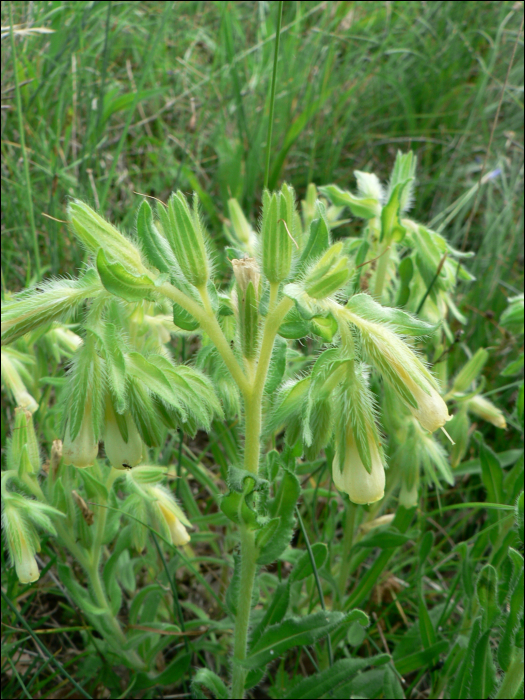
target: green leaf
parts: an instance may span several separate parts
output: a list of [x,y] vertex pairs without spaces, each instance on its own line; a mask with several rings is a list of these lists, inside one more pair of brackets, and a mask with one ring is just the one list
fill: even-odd
[[337,332],[338,328],[338,322],[332,314],[329,314],[325,317],[319,315],[313,316],[310,322],[311,331],[316,335],[320,337],[324,342],[328,343],[332,342],[334,336]]
[[468,697],[468,689],[471,681],[472,675],[473,662],[474,652],[481,634],[481,618],[479,617],[474,620],[471,628],[471,632],[467,649],[461,666],[455,677],[452,687],[449,692],[451,698],[463,699]]
[[277,337],[272,351],[272,355],[265,386],[265,392],[271,394],[275,391],[282,381],[286,367],[286,357],[288,345],[284,339]]
[[300,258],[298,265],[298,271],[302,271],[311,263],[320,257],[330,245],[330,230],[328,221],[326,217],[326,210],[322,202],[316,201],[316,212],[318,216],[310,223],[309,237]]
[[345,191],[335,185],[327,185],[329,186],[320,187],[319,191],[330,199],[333,204],[337,206],[348,206],[355,217],[366,219],[370,219],[379,216],[381,212],[381,204],[376,198],[371,196],[363,197],[356,196],[347,191]]
[[128,374],[140,381],[153,393],[170,405],[175,406],[185,419],[187,415],[180,399],[176,391],[162,370],[154,364],[145,359],[143,355],[137,352],[130,352],[128,356]]
[[139,275],[135,275],[127,270],[121,263],[115,262],[109,263],[102,248],[100,248],[97,254],[96,261],[97,268],[102,282],[107,291],[129,302],[143,301],[145,299],[153,299],[152,293],[156,290],[152,279],[145,274]]
[[403,239],[406,233],[406,229],[402,224],[399,216],[401,209],[401,200],[404,188],[409,186],[413,179],[412,177],[402,182],[397,183],[392,190],[390,196],[388,203],[384,206],[381,212],[381,235],[380,240],[389,243],[393,241],[399,242]]
[[123,338],[118,334],[114,324],[107,322],[104,326],[103,344],[104,356],[106,363],[106,375],[113,395],[115,399],[115,405],[116,411],[119,415],[125,411],[127,404],[127,392],[126,369],[125,357],[122,352],[121,348],[124,344]]
[[264,665],[277,658],[284,652],[293,647],[308,645],[325,636],[347,621],[348,616],[340,612],[321,612],[299,618],[290,618],[281,623],[268,628],[257,643],[252,649],[250,655],[243,661],[239,663],[246,668],[257,668]]
[[474,656],[472,679],[470,686],[470,690],[469,697],[474,699],[491,697],[496,684],[496,671],[490,645],[490,637],[491,631],[489,628],[481,637],[475,649]]
[[[290,575],[291,582],[302,581],[313,573],[312,563],[308,552],[304,552],[299,559]],[[328,555],[328,549],[325,543],[313,543],[311,548],[315,563],[316,568],[319,570],[324,564]]]
[[90,598],[88,591],[84,588],[74,579],[72,569],[67,565],[58,561],[57,566],[60,579],[80,609],[87,614],[97,616],[107,614],[107,609],[95,605]]
[[401,307],[406,306],[410,297],[410,283],[412,279],[414,270],[414,266],[412,258],[407,256],[400,263],[398,267],[398,273],[400,280],[400,285],[396,302],[396,306]]
[[268,626],[280,623],[285,616],[288,608],[290,597],[290,578],[287,581],[278,585],[274,592],[266,609],[264,616],[257,626],[252,631],[250,637],[250,648],[255,646]]
[[347,308],[352,312],[366,320],[376,323],[388,324],[393,330],[404,335],[415,336],[425,336],[431,334],[438,328],[440,324],[430,324],[414,317],[402,310],[383,306],[378,303],[368,294],[361,293],[351,297],[347,304]]
[[391,529],[373,532],[372,532],[354,545],[357,547],[379,547],[382,549],[386,549],[401,546],[411,540],[412,538],[408,536]]
[[389,662],[390,656],[386,654],[382,654],[368,658],[363,658],[343,659],[334,663],[332,667],[314,675],[304,679],[294,686],[292,690],[284,696],[287,700],[298,699],[314,699],[326,697],[339,697],[331,694],[341,685],[347,682],[359,672],[371,666],[380,666]]
[[479,604],[483,612],[482,622],[482,626],[484,630],[490,629],[499,613],[498,596],[498,575],[496,570],[491,564],[486,564],[481,570],[477,581],[476,590]]
[[196,330],[199,326],[199,322],[189,312],[184,309],[178,304],[174,302],[173,307],[173,321],[175,325],[182,329],[190,332]]
[[479,452],[482,474],[482,480],[487,492],[489,502],[496,503],[504,503],[503,494],[503,477],[501,465],[497,456],[485,443],[483,437],[479,431],[476,431],[474,436],[479,445]]
[[134,691],[158,686],[162,687],[176,684],[182,679],[187,672],[191,664],[192,654],[183,652],[176,656],[163,672],[157,675],[151,675],[144,673],[138,673],[136,676],[137,679],[133,687]]
[[299,313],[296,306],[294,306],[285,317],[278,330],[278,334],[284,338],[289,339],[299,339],[308,335],[310,331],[310,325]]
[[197,672],[193,679],[192,685],[199,689],[204,688],[211,692],[213,697],[224,700],[230,697],[226,686],[219,676],[209,669],[205,668],[200,668]]
[[[395,661],[396,668],[401,675],[404,675],[431,665],[437,657],[449,649],[449,641],[441,641],[424,650],[408,655],[401,659]],[[457,697],[453,695],[452,697]]]
[[425,649],[431,648],[437,641],[435,630],[423,597],[424,596],[420,595],[418,610],[419,610],[419,626],[422,642]]

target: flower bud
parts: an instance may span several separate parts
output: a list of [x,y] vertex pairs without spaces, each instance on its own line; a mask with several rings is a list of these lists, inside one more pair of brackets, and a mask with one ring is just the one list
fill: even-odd
[[238,321],[243,356],[250,360],[255,357],[258,345],[259,327],[259,318],[258,309],[260,282],[260,275],[256,261],[251,258],[232,260],[233,268],[237,283]]
[[179,191],[171,196],[168,206],[168,218],[169,226],[165,233],[169,243],[184,275],[189,282],[198,288],[205,286],[209,277],[209,263],[206,251],[203,228],[198,209],[198,200],[195,195],[193,210],[191,210],[183,193]]
[[304,281],[304,289],[311,298],[322,299],[332,294],[340,288],[347,280],[349,276],[348,259],[346,256],[340,257],[342,247],[342,243],[340,242],[335,244],[328,249],[313,268],[308,272]]
[[[116,469],[124,469],[128,467],[134,467],[141,461],[142,455],[142,441],[134,422],[129,412],[122,416],[117,416],[109,399],[107,399],[104,433],[103,437],[105,453],[112,466]],[[121,431],[119,424],[120,423],[128,440],[125,440]]]
[[506,421],[504,415],[500,409],[495,406],[492,402],[485,398],[479,395],[474,397],[467,402],[467,407],[468,411],[473,413],[484,420],[491,423],[496,427],[505,430],[507,427]]
[[452,388],[450,394],[459,393],[467,391],[475,380],[477,379],[488,359],[489,355],[487,350],[483,348],[479,348],[472,358],[466,363],[454,379]]
[[266,190],[263,195],[262,244],[263,270],[268,282],[276,284],[281,282],[287,278],[291,270],[294,222],[294,209],[293,190],[284,185],[281,192],[271,194]]
[[20,582],[25,585],[39,579],[39,571],[34,553],[40,550],[38,538],[31,524],[26,519],[18,507],[8,499],[3,511],[3,524],[9,552]]
[[[381,457],[375,439],[370,435],[368,443],[371,459],[371,474],[366,470],[359,453],[352,428],[347,426],[344,444],[344,455],[342,460],[338,452],[341,448],[340,441],[336,441],[336,452],[334,460],[333,477],[336,487],[341,491],[346,492],[353,503],[360,504],[366,504],[375,502],[383,498],[385,485],[385,473]],[[342,470],[338,465],[343,462]]]
[[257,237],[246,218],[236,198],[232,198],[228,200],[228,205],[229,217],[235,236],[242,245],[244,250],[246,250],[252,256],[257,246]]
[[99,248],[103,249],[107,257],[113,261],[120,262],[126,267],[137,272],[146,272],[142,263],[140,253],[130,240],[124,236],[112,225],[99,215],[91,207],[76,199],[68,207],[68,215],[72,225],[74,233],[90,252],[95,253]]
[[71,440],[70,431],[70,424],[67,425],[62,454],[65,464],[71,464],[80,468],[88,467],[93,465],[98,453],[98,441],[95,437],[91,409],[91,401],[89,400],[87,404],[79,431],[75,438]]

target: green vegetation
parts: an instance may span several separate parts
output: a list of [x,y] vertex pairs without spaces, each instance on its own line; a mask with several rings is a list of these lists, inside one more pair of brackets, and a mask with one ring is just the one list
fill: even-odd
[[523,696],[523,274],[522,5],[504,2],[163,3],[13,2],[2,6],[3,41],[2,322],[3,692],[8,697],[50,697],[58,693],[88,697],[391,697],[506,698]]

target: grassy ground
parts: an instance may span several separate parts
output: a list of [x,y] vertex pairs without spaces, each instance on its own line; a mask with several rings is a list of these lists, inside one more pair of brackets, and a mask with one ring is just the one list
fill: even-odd
[[[15,2],[2,4],[2,27],[17,24],[15,63],[9,35],[2,38],[2,291],[14,291],[45,276],[72,274],[84,256],[62,221],[69,196],[81,197],[124,228],[132,229],[140,192],[166,200],[173,189],[199,192],[210,232],[218,250],[224,243],[223,224],[228,196],[237,197],[253,222],[258,220],[263,181],[277,2],[207,2]],[[469,267],[478,279],[468,287],[459,287],[456,302],[469,319],[464,331],[470,347],[491,347],[491,359],[486,372],[499,405],[510,413],[516,398],[516,387],[499,390],[513,380],[499,375],[523,342],[508,339],[497,322],[510,296],[523,289],[523,63],[522,4],[508,2],[285,2],[273,130],[270,188],[289,180],[302,198],[309,182],[354,187],[353,169],[370,170],[387,177],[398,149],[413,149],[418,157],[418,191],[413,218],[434,222],[455,246],[477,251]],[[405,629],[418,619],[417,549],[400,548],[389,565],[389,575],[362,606],[382,620],[370,630],[365,643],[371,651],[401,648]],[[459,561],[451,555],[455,542],[479,541],[486,515],[451,511],[445,516],[433,515],[435,544],[426,574],[430,608],[437,608],[448,599]],[[87,680],[92,693],[98,682],[115,693],[119,683],[110,669],[80,663],[80,642],[73,629],[42,640]],[[40,594],[32,590],[19,606],[28,621],[57,619],[61,628],[77,624],[51,582]],[[26,659],[6,668],[5,683],[11,696],[23,697],[23,683],[34,682],[40,697],[67,697],[50,690],[50,677],[30,649]],[[306,496],[304,517],[311,536],[329,543],[342,524],[333,499],[322,499]],[[485,499],[485,491],[472,463],[457,487],[441,495],[442,504],[455,503],[459,493],[470,502]],[[277,668],[259,697],[281,697],[292,673],[308,674],[308,661],[297,659],[297,669]],[[207,448],[207,463],[224,468],[229,457],[212,444],[185,444],[183,467],[191,472],[193,455]],[[520,446],[519,431],[506,432],[484,427],[486,440],[499,453]],[[406,697],[427,697],[429,678],[415,670],[407,672]],[[227,654],[212,646],[198,661],[226,675]],[[461,633],[461,617],[447,621],[449,640]],[[423,496],[422,512],[438,509],[434,492]],[[472,551],[472,565],[487,558],[481,545]],[[182,595],[190,595],[192,581],[181,581]],[[473,187],[476,195],[463,205],[460,198]],[[200,482],[200,502],[212,496]],[[20,86],[20,103],[16,98],[15,81]],[[227,436],[234,449],[235,431]],[[352,221],[343,232],[353,234]]]

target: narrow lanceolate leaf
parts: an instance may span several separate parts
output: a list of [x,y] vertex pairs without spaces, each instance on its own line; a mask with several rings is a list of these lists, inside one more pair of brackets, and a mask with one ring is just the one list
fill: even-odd
[[329,198],[335,206],[345,206],[349,207],[353,215],[359,218],[368,219],[376,217],[381,214],[381,203],[375,196],[366,196],[362,197],[356,196],[347,191],[345,191],[335,185],[329,185],[319,188],[320,192]]
[[115,407],[119,413],[123,413],[126,407],[126,395],[127,391],[125,358],[121,349],[124,344],[123,338],[118,334],[114,324],[108,322],[104,326],[103,348],[106,365],[106,374],[110,388],[115,398]]
[[280,583],[275,590],[263,617],[259,624],[252,630],[250,641],[250,646],[253,647],[257,644],[267,627],[280,623],[285,616],[288,608],[290,597],[290,581],[289,579],[284,583]]
[[148,357],[148,361],[162,372],[168,380],[177,397],[178,403],[186,414],[196,420],[198,425],[208,431],[214,417],[223,418],[223,412],[218,398],[212,383],[208,377],[196,369],[185,365],[174,365],[164,356],[153,354]]
[[358,316],[374,323],[381,323],[386,324],[393,330],[404,335],[415,336],[423,336],[431,334],[438,328],[440,324],[430,324],[414,317],[402,310],[383,306],[375,301],[372,297],[364,293],[353,295],[347,304],[347,308]]
[[497,456],[485,443],[482,435],[476,430],[475,437],[479,445],[479,452],[483,484],[487,490],[488,500],[494,503],[503,503],[503,477],[501,465]]
[[308,240],[302,252],[298,265],[298,271],[302,271],[311,263],[318,259],[330,246],[330,230],[328,221],[326,217],[326,208],[319,200],[316,204],[316,218],[311,222]]
[[490,645],[490,640],[491,630],[487,630],[481,637],[476,647],[474,654],[474,670],[470,687],[469,698],[491,698],[496,682],[496,671]]
[[183,273],[188,282],[198,288],[205,286],[209,278],[209,264],[205,244],[202,225],[198,212],[197,199],[194,200],[194,211],[191,211],[183,192],[179,191],[170,198],[168,206],[168,227],[165,231],[167,239]]
[[83,276],[76,280],[54,280],[39,283],[36,288],[25,290],[9,299],[5,299],[2,304],[2,312],[1,329],[2,345],[12,342],[23,335],[53,321],[62,320],[73,313],[77,307],[85,301],[100,294],[105,293],[99,277],[94,269],[90,267]]
[[304,679],[300,682],[288,693],[284,696],[286,700],[299,699],[315,699],[327,697],[338,697],[332,694],[339,686],[350,681],[356,674],[365,669],[372,666],[379,666],[383,665],[389,661],[391,657],[387,653],[367,658],[343,659],[334,663],[332,667],[314,675]]
[[154,222],[151,207],[147,201],[143,201],[138,211],[137,218],[137,234],[142,246],[143,252],[149,263],[163,273],[174,274],[178,271],[178,263],[165,237],[162,236]]
[[143,383],[147,390],[155,394],[169,405],[173,405],[185,418],[186,414],[178,395],[163,371],[147,360],[139,352],[131,352],[128,356],[128,362],[127,364],[128,374]]
[[[224,683],[219,676],[209,669],[205,668],[201,668],[197,672],[192,681],[192,685],[200,690],[204,688],[210,692],[214,698],[223,699],[229,698],[228,691]],[[200,695],[197,697],[205,697]]]
[[498,615],[500,611],[498,600],[498,575],[496,570],[491,564],[486,564],[482,569],[478,577],[476,589],[479,605],[483,612],[482,621],[483,629],[486,630],[491,628],[495,619]]
[[[449,648],[449,642],[445,640],[441,642],[438,642],[425,650],[411,654],[395,661],[395,666],[398,672],[402,675],[407,674],[433,664],[440,654],[445,653]],[[459,696],[453,695],[450,697],[457,697]]]
[[[271,195],[266,190],[263,196],[262,242],[263,258],[263,271],[269,282],[274,283],[282,282],[288,276],[291,266],[293,244],[290,233],[287,229],[288,223],[282,218],[281,203],[281,193],[275,193]],[[286,205],[283,210],[286,211]]]
[[112,263],[108,261],[103,249],[99,249],[96,260],[97,267],[102,283],[107,291],[130,302],[134,302],[141,301],[152,298],[152,293],[155,289],[153,281],[149,276],[144,274],[136,275],[128,271],[121,263],[117,262]]
[[75,439],[79,432],[85,412],[89,408],[91,415],[93,429],[94,433],[93,438],[98,438],[102,419],[105,369],[103,361],[96,351],[94,338],[88,332],[88,336],[73,358],[72,363],[72,368],[68,376],[68,384],[66,394],[67,408],[64,412],[64,417],[68,422],[68,430],[71,440]]
[[250,655],[240,663],[247,668],[255,668],[264,665],[277,658],[285,651],[296,646],[308,645],[325,636],[345,622],[347,617],[343,612],[320,612],[300,618],[290,618],[279,624],[269,627],[251,651]]
[[383,208],[381,214],[381,239],[387,242],[396,241],[400,241],[405,237],[406,229],[402,224],[400,219],[401,201],[404,189],[409,186],[411,179],[396,185],[392,191],[388,202]]

